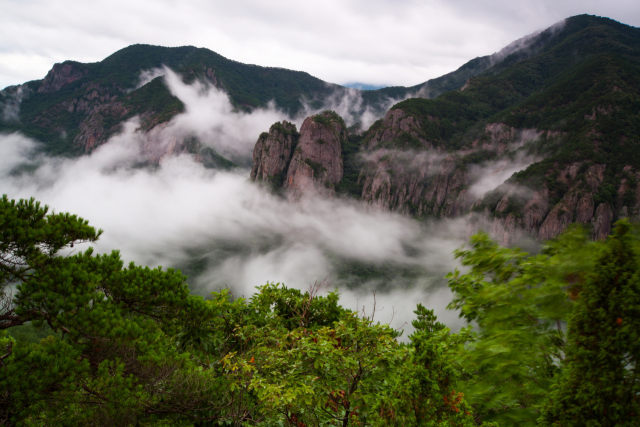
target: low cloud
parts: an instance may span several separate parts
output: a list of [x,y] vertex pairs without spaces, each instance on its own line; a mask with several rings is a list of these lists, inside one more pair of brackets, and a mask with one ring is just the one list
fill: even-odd
[[359,155],[364,162],[370,162],[371,165],[377,165],[382,161],[387,161],[389,164],[389,168],[400,170],[407,172],[416,172],[425,178],[433,176],[440,172],[440,167],[444,159],[451,155],[448,153],[430,149],[426,150],[411,150],[413,149],[403,150],[383,148],[368,152],[364,152]]
[[[510,55],[517,52],[523,52],[527,55],[531,55],[536,53],[536,47],[535,45],[537,38],[544,30],[538,30],[512,42],[497,52],[489,56],[492,65],[493,65],[503,60]],[[554,36],[562,30],[565,26],[567,20],[563,19],[550,26],[548,29],[551,35]]]
[[475,181],[469,188],[469,193],[476,198],[480,198],[484,197],[485,193],[494,189],[503,183],[515,173],[525,169],[539,159],[533,157],[523,156],[514,160],[504,159],[495,161],[487,162],[482,165],[474,165],[470,167],[470,174],[472,182]]
[[156,68],[148,70],[141,70],[139,77],[139,81],[135,88],[138,89],[144,86],[149,83],[153,80],[159,77],[162,77],[166,75],[166,68],[162,67],[163,68]]
[[203,144],[212,148],[222,156],[243,166],[250,166],[253,148],[260,133],[267,131],[273,123],[289,118],[287,114],[281,111],[271,104],[266,108],[258,108],[249,113],[236,110],[231,103],[226,92],[208,83],[198,80],[191,84],[183,83],[181,76],[167,67],[144,71],[140,74],[140,83],[162,76],[172,94],[182,101],[185,106],[185,112],[176,116],[168,123],[157,126],[145,136],[148,140],[147,149],[160,151],[161,153],[170,152],[172,146],[182,143],[186,138],[195,137]]
[[317,114],[325,110],[333,110],[344,119],[347,126],[358,125],[359,129],[363,131],[368,129],[375,121],[383,117],[392,106],[407,98],[395,98],[385,97],[377,102],[375,105],[365,102],[362,95],[362,91],[352,88],[337,87],[332,94],[322,100],[322,106],[319,108],[312,108],[310,100],[302,99],[303,110],[296,118],[292,119],[294,123],[302,123],[302,120],[306,117]]
[[232,104],[227,93],[206,81],[197,80],[191,84],[184,83],[181,76],[167,67],[141,71],[137,88],[156,78],[162,77],[171,93],[185,104],[185,112],[174,117],[170,122],[157,126],[143,136],[147,139],[145,150],[157,158],[172,152],[173,148],[189,137],[196,137],[201,143],[212,148],[222,156],[242,166],[250,167],[255,143],[261,133],[267,131],[273,123],[284,120],[294,123],[300,128],[305,118],[327,110],[333,110],[345,120],[348,127],[358,123],[360,129],[365,130],[376,120],[384,116],[388,109],[401,100],[387,98],[375,105],[367,104],[363,99],[361,92],[355,89],[336,87],[332,94],[322,100],[322,104],[317,108],[312,107],[311,100],[301,99],[303,110],[293,117],[278,108],[273,101],[264,108],[256,108],[249,112],[239,111]]
[[2,120],[10,122],[13,121],[19,121],[20,105],[27,92],[27,89],[21,85],[16,86],[11,86],[0,91],[0,108],[2,111]]
[[497,160],[487,161],[479,165],[472,165],[470,168],[470,178],[473,183],[469,189],[469,193],[476,198],[480,198],[484,197],[485,193],[494,189],[503,183],[515,173],[523,170],[532,164],[541,160],[539,157],[526,154],[524,148],[526,144],[533,142],[539,138],[540,133],[534,129],[524,129],[517,132],[516,138],[509,146],[511,153]]
[[[348,307],[370,303],[372,290],[378,289],[378,305],[386,307],[393,306],[397,312],[394,325],[408,324],[413,317],[412,311],[418,302],[434,308],[459,328],[461,322],[445,314],[444,308],[450,299],[449,291],[443,287],[442,276],[457,266],[451,252],[465,241],[457,222],[423,224],[406,217],[386,212],[370,212],[356,202],[338,199],[308,198],[297,204],[291,204],[248,180],[248,169],[231,172],[208,170],[188,155],[167,157],[157,169],[140,168],[139,164],[144,161],[143,140],[136,130],[137,123],[131,122],[117,135],[90,155],[74,159],[52,158],[36,154],[37,143],[17,134],[0,136],[0,191],[15,199],[34,197],[57,211],[67,211],[89,219],[91,224],[106,230],[95,248],[101,253],[120,248],[124,259],[151,266],[177,266],[194,272],[193,263],[202,263],[197,278],[191,282],[195,291],[204,295],[228,285],[236,295],[250,295],[267,281],[282,282],[288,286],[305,289],[312,283],[326,279],[330,288],[338,287],[343,295],[342,304]],[[339,268],[346,263],[370,266],[390,266],[401,271],[419,268],[420,274],[392,277],[393,287],[380,287],[380,279],[362,280],[354,289]],[[18,173],[20,165],[31,165],[31,172]]]

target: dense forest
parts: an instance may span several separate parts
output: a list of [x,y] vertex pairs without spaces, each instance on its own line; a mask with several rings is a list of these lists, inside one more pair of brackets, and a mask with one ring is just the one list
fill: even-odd
[[640,243],[638,231],[626,219],[617,223],[612,235],[604,241],[591,241],[587,232],[576,226],[546,244],[537,255],[499,246],[485,234],[476,234],[456,255],[464,269],[446,276],[454,297],[449,305],[470,323],[455,334],[419,303],[415,308],[414,331],[404,343],[399,332],[376,320],[375,306],[368,314],[342,308],[338,291],[323,293],[322,284],[314,284],[305,292],[268,282],[247,299],[234,296],[226,289],[205,299],[191,294],[180,271],[123,264],[118,251],[101,255],[79,245],[97,241],[102,232],[75,215],[51,212],[33,199],[16,201],[4,196],[0,203],[0,426],[331,426],[496,426],[631,426],[640,423],[640,339]]

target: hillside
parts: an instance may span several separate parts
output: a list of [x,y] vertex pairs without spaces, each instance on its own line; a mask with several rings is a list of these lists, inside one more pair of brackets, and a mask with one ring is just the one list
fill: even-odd
[[19,90],[18,114],[0,121],[0,131],[18,131],[45,143],[50,154],[72,154],[90,151],[118,130],[122,122],[138,114],[142,119],[142,129],[148,130],[159,124],[167,121],[185,109],[183,103],[171,93],[159,77],[138,88],[141,72],[153,70],[165,66],[181,74],[186,84],[200,79],[219,87],[228,93],[233,104],[240,109],[249,109],[265,105],[274,100],[280,109],[293,113],[301,108],[300,99],[305,96],[311,99],[324,96],[332,92],[332,86],[306,73],[277,68],[267,68],[244,64],[227,59],[209,50],[190,47],[169,48],[145,45],[133,45],[119,51],[97,63],[86,64],[70,61],[55,65],[43,80],[32,81],[3,90],[1,102],[5,104],[14,100]]
[[[360,137],[352,137],[343,148],[345,178],[336,187],[379,208],[402,212],[420,218],[451,218],[473,212],[476,225],[486,219],[503,244],[509,244],[527,234],[544,240],[556,236],[574,221],[589,225],[595,238],[602,238],[609,234],[612,222],[619,218],[640,216],[640,198],[637,183],[640,178],[640,80],[640,30],[605,18],[582,15],[567,19],[562,26],[554,26],[535,36],[537,49],[529,57],[513,54],[466,81],[462,88],[444,93],[435,99],[415,98],[400,102]],[[519,162],[526,168],[505,181],[498,181],[481,193],[477,184]]]
[[[305,103],[316,109],[324,108],[330,103],[348,96],[360,100],[349,107],[354,122],[367,108],[381,118],[392,101],[413,97],[435,97],[445,92],[462,87],[468,78],[479,74],[506,57],[527,57],[544,45],[553,34],[522,38],[495,54],[474,59],[447,75],[410,87],[390,87],[369,91],[360,91],[325,82],[304,72],[245,64],[228,59],[208,49],[187,46],[174,48],[146,45],[129,46],[96,63],[83,63],[68,61],[54,65],[45,78],[6,88],[0,92],[0,132],[18,131],[43,143],[48,154],[76,155],[90,152],[119,130],[123,122],[135,116],[142,117],[141,129],[147,132],[184,111],[184,104],[171,93],[161,78],[154,78],[153,71],[165,66],[181,75],[185,83],[192,83],[197,80],[208,82],[227,93],[233,106],[241,111],[247,111],[273,103],[280,110],[292,117],[302,112]],[[217,157],[213,165],[218,167],[225,164],[215,153],[203,152],[201,158]],[[145,72],[150,82],[140,81]],[[195,150],[190,148],[183,144],[183,150]]]
[[[184,103],[172,95],[165,80],[152,72],[164,66],[176,71],[186,84],[203,81],[224,91],[237,111],[249,112],[272,103],[289,118],[303,113],[309,105],[316,110],[349,96],[357,100],[342,111],[344,121],[352,125],[365,110],[383,117],[359,135],[355,123],[348,138],[339,137],[341,172],[330,180],[330,193],[357,197],[381,209],[401,212],[419,218],[457,217],[473,211],[477,225],[486,220],[506,245],[526,234],[545,239],[555,236],[574,221],[590,225],[596,238],[607,236],[612,222],[621,217],[640,215],[637,181],[640,177],[638,74],[640,53],[640,30],[606,18],[583,15],[569,18],[545,30],[519,39],[495,54],[476,58],[449,74],[412,87],[391,87],[370,91],[359,91],[324,82],[303,72],[244,64],[225,58],[209,50],[190,47],[168,48],[145,45],[130,46],[97,63],[85,64],[69,61],[54,66],[44,79],[9,87],[0,92],[3,113],[0,132],[18,131],[43,143],[48,155],[75,155],[89,153],[121,129],[125,121],[139,116],[139,130],[152,142],[171,120],[186,109]],[[189,152],[209,167],[230,168],[234,164],[192,135],[176,135],[170,149],[153,158],[156,162],[164,155]],[[304,159],[308,176],[315,166],[331,169],[311,157]],[[385,111],[392,100],[405,99]],[[522,170],[509,178],[505,172]],[[310,152],[322,152],[310,146]]]

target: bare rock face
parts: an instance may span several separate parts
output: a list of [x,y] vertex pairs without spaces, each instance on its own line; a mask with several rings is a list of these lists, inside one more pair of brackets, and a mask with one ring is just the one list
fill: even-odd
[[608,203],[601,203],[596,210],[595,216],[594,216],[592,224],[592,237],[596,240],[601,240],[606,238],[610,234],[613,217],[613,211]]
[[36,92],[45,93],[49,93],[57,91],[69,84],[85,76],[88,72],[88,70],[82,70],[77,64],[66,62],[61,64],[59,63],[55,64],[49,72]]
[[523,228],[525,232],[533,234],[537,230],[544,220],[549,210],[549,192],[546,188],[542,190],[534,192],[533,198],[525,205],[523,216]]
[[[596,211],[594,199],[600,186],[604,180],[604,173],[606,165],[599,164],[589,165],[587,169],[580,172],[582,166],[580,162],[567,165],[559,172],[557,180],[567,186],[567,191],[559,202],[552,206],[549,205],[549,192],[547,188],[532,193],[519,215],[499,215],[506,210],[510,198],[519,190],[514,189],[505,195],[496,206],[491,230],[502,245],[511,245],[521,236],[528,235],[543,240],[554,238],[561,233],[572,223],[591,225],[593,232],[593,237],[599,239],[605,238],[611,230],[611,224],[615,216],[614,212],[609,204],[601,204]],[[622,184],[621,188],[626,192],[627,188]]]
[[368,160],[361,172],[359,180],[363,185],[362,200],[379,209],[396,211],[417,216],[426,216],[455,217],[466,213],[468,207],[466,186],[468,185],[468,172],[455,167],[455,156],[445,156],[435,151],[407,151],[379,149],[369,155]]
[[541,226],[538,238],[545,240],[550,239],[562,233],[569,224],[573,223],[574,212],[578,202],[578,198],[576,192],[569,192],[564,197],[551,211]]
[[575,219],[575,223],[586,224],[590,223],[594,215],[594,200],[592,194],[588,193],[582,196],[579,200],[576,207]]
[[[418,121],[401,109],[394,109],[388,111],[384,118],[380,127],[366,144],[368,149],[373,149],[381,146],[404,134],[408,135],[414,138],[422,148],[430,148],[433,146],[422,137],[420,132],[421,127]],[[397,147],[402,149],[407,147]]]
[[347,141],[347,132],[345,123],[335,112],[327,111],[320,114],[306,118],[301,127],[299,141],[293,153],[284,184],[284,188],[288,189],[289,199],[296,200],[305,192],[314,191],[327,195],[335,194],[335,187],[341,180],[343,176],[343,162],[342,151]]
[[281,186],[285,177],[291,161],[292,153],[298,143],[300,135],[298,133],[295,125],[286,121],[282,121],[271,126],[268,133],[261,134],[254,148],[253,155],[252,171],[250,177],[254,181],[266,181],[271,182],[278,186]]
[[490,123],[485,126],[485,132],[491,137],[491,141],[495,143],[501,143],[510,141],[514,138],[515,134],[515,129],[502,123]]
[[[108,135],[113,134],[120,126],[118,123],[111,128],[105,128],[104,123],[104,115],[111,115],[122,118],[130,111],[122,102],[115,102],[111,102],[94,104],[86,118],[79,125],[79,132],[74,139],[73,144],[83,149],[86,154],[90,152],[108,139]],[[85,104],[81,100],[76,108],[85,108]]]

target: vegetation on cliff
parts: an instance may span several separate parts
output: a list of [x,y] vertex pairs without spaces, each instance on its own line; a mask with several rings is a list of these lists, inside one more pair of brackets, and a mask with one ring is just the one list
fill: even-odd
[[[382,122],[377,122],[363,135],[362,144],[369,152],[373,150],[433,151],[451,155],[461,176],[478,165],[528,156],[530,165],[514,175],[503,186],[492,189],[480,201],[464,196],[466,202],[460,199],[464,186],[445,190],[441,209],[423,209],[434,202],[433,190],[445,176],[428,172],[426,165],[422,174],[404,173],[391,165],[394,175],[388,177],[377,167],[361,172],[374,184],[362,198],[397,211],[438,216],[466,212],[475,204],[473,210],[501,222],[494,227],[510,230],[503,242],[511,244],[518,233],[530,233],[543,239],[555,236],[574,221],[592,225],[596,237],[601,238],[609,233],[611,223],[622,217],[638,218],[640,211],[636,194],[640,154],[640,97],[638,76],[640,72],[640,30],[605,18],[582,15],[568,18],[563,25],[550,28],[544,42],[536,46],[535,53],[525,58],[514,54],[468,80],[461,90],[447,92],[434,99],[408,99],[395,105]],[[378,184],[387,182],[392,191],[377,192]],[[472,186],[471,177],[467,174],[464,185]],[[465,209],[449,209],[444,207],[458,204]],[[408,183],[417,179],[422,185]]]

